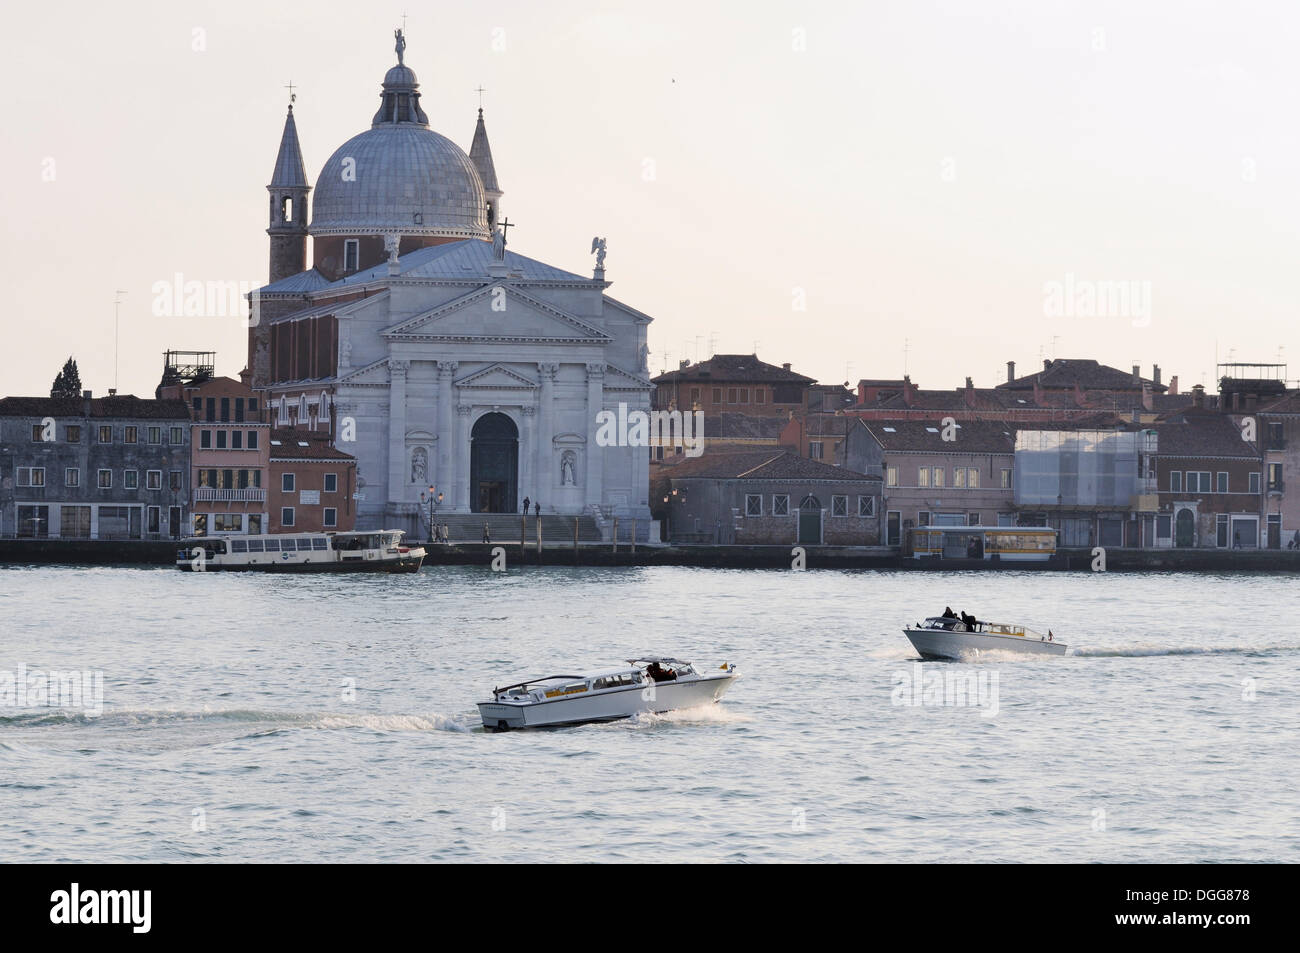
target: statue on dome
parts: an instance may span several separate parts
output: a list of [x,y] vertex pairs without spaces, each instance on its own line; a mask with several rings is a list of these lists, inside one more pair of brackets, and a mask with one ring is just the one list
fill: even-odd
[[500,262],[505,260],[505,249],[506,241],[504,232],[500,226],[494,228],[492,240],[494,260]]
[[593,237],[591,249],[591,253],[596,253],[596,270],[603,270],[606,253],[607,244],[605,238],[597,237]]
[[403,56],[406,45],[406,42],[403,34],[403,30],[399,28],[395,30],[395,34],[396,44],[395,48],[398,59],[398,65],[404,65],[403,60]]
[[393,263],[398,262],[401,235],[390,233],[384,235],[383,239],[388,262]]

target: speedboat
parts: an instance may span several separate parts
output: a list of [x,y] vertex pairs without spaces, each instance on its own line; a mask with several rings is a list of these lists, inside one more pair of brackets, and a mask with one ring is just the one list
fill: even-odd
[[485,728],[500,730],[577,724],[622,719],[638,714],[689,708],[717,702],[739,675],[734,665],[725,663],[715,670],[700,674],[691,663],[672,658],[652,656],[627,660],[627,667],[586,675],[551,675],[492,689],[492,700],[477,703]]
[[968,622],[958,618],[940,616],[927,618],[924,622],[903,631],[922,658],[941,660],[965,660],[981,652],[1004,651],[1043,655],[1065,655],[1068,647],[1065,643],[1056,640],[1050,630],[1046,636],[1024,625],[981,621]]

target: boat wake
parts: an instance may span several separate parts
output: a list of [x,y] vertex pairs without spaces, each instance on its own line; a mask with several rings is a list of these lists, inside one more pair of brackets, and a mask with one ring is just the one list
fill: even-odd
[[1147,644],[1137,644],[1128,646],[1114,647],[1101,646],[1072,649],[1069,655],[1095,658],[1124,657],[1193,656],[1204,655],[1267,655],[1300,652],[1300,645],[1286,644],[1258,646],[1198,646],[1176,647]]
[[292,729],[313,730],[364,729],[383,732],[435,731],[467,732],[475,729],[477,721],[469,711],[462,715],[428,714],[355,714],[236,709],[192,711],[169,709],[145,709],[141,710],[108,710],[99,715],[79,711],[47,710],[0,717],[0,728],[36,728],[87,727],[110,731],[117,730],[159,728],[188,728],[246,726],[249,730],[240,736],[264,735]]
[[659,713],[644,712],[610,724],[617,726],[636,730],[661,728],[676,725],[701,724],[743,724],[752,721],[751,717],[724,704],[710,703],[705,705]]

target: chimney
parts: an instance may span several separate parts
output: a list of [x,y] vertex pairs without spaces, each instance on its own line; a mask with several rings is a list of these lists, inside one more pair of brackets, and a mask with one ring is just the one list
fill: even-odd
[[688,367],[690,363],[688,359],[679,359],[679,370],[684,369]]
[[1153,390],[1150,384],[1144,383],[1142,387],[1142,404],[1145,410],[1149,412],[1153,410]]
[[1012,382],[1015,378],[1015,361],[1009,361],[1006,363],[1007,369],[1007,382]]
[[905,375],[903,379],[903,401],[906,406],[911,406],[914,393],[914,389],[909,375]]
[[1176,396],[1179,394],[1178,376],[1176,375],[1171,377],[1168,394]]
[[1153,364],[1153,383],[1158,387],[1161,383],[1161,371],[1158,364]]
[[1198,384],[1193,386],[1191,393],[1193,397],[1193,405],[1198,408],[1203,408],[1204,404],[1205,393],[1203,385]]
[[791,371],[791,365],[790,361],[783,364],[783,369],[788,372]]
[[83,390],[83,417],[90,417],[90,409],[92,397],[92,391],[87,389],[88,390]]
[[972,379],[969,375],[965,378],[964,401],[967,407],[973,408],[975,404],[975,397]]
[[1041,389],[1040,382],[1037,378],[1032,379],[1033,391],[1033,400],[1035,405],[1041,406],[1043,399],[1043,393]]
[[1140,365],[1132,365],[1132,383],[1135,388],[1139,386],[1141,382],[1140,371]]
[[1050,369],[1052,362],[1050,359],[1043,359],[1043,370],[1046,371]]

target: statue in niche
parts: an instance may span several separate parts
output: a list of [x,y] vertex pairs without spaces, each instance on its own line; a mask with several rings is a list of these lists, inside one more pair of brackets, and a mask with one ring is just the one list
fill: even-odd
[[425,449],[421,447],[417,447],[412,454],[411,483],[421,485],[427,483],[427,453]]
[[576,477],[577,456],[574,450],[569,449],[564,451],[561,458],[561,484],[577,486]]
[[639,370],[643,372],[648,372],[649,349],[648,345],[642,344],[639,350]]

